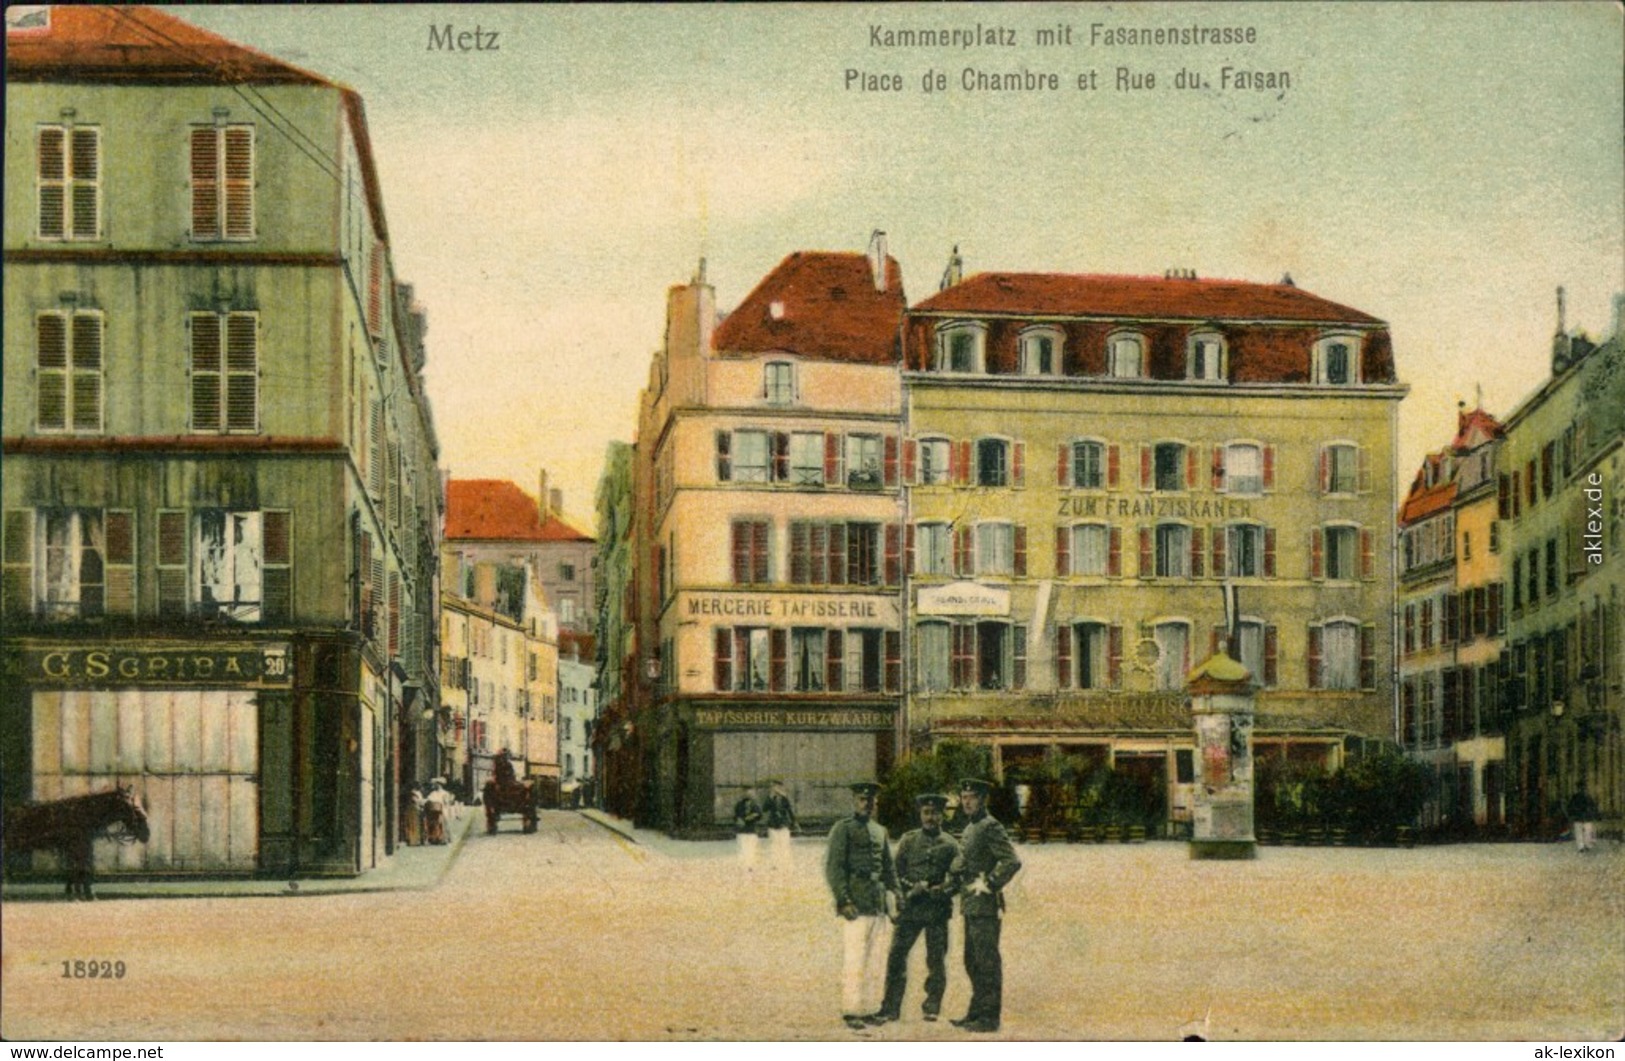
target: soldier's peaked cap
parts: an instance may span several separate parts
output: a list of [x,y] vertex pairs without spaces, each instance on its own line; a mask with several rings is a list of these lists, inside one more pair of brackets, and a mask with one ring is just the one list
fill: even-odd
[[865,781],[852,783],[849,787],[854,794],[869,795],[873,795],[877,793],[880,787],[877,783]]
[[925,793],[917,796],[915,801],[918,807],[933,806],[940,810],[946,807],[949,798],[945,795],[940,793]]
[[961,781],[960,788],[961,793],[968,792],[974,792],[985,797],[990,790],[991,785],[987,780],[972,778],[968,778]]

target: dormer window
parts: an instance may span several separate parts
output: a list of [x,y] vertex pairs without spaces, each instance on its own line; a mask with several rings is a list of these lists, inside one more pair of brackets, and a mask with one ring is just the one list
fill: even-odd
[[1349,385],[1359,383],[1359,367],[1360,339],[1357,335],[1327,336],[1318,342],[1312,354],[1312,378],[1315,383],[1327,385]]
[[1059,373],[1062,342],[1062,335],[1057,329],[1045,327],[1028,329],[1021,334],[1019,349],[1019,370],[1022,375],[1051,376]]
[[1144,352],[1145,346],[1143,337],[1137,334],[1121,334],[1110,337],[1108,348],[1108,374],[1115,378],[1141,378],[1144,374]]
[[961,373],[978,373],[983,371],[986,330],[985,326],[977,323],[967,322],[941,326],[937,333],[936,367],[938,371]]
[[767,403],[778,405],[791,404],[795,399],[795,381],[794,364],[784,361],[775,361],[766,363],[764,370],[764,385],[763,396]]
[[1187,361],[1188,365],[1187,378],[1192,380],[1218,382],[1228,378],[1227,352],[1222,337],[1218,333],[1207,332],[1193,335],[1189,341]]

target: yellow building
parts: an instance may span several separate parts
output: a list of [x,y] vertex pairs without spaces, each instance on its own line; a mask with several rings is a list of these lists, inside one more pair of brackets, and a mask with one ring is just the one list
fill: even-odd
[[1132,777],[1165,823],[1189,819],[1193,740],[1184,691],[1187,672],[1226,640],[1224,585],[1237,590],[1236,652],[1260,685],[1255,743],[1260,754],[1338,765],[1348,744],[1393,736],[1393,544],[1395,416],[1406,388],[1397,382],[1386,324],[1291,285],[1199,280],[1185,273],[1159,278],[984,273],[959,282],[955,262],[943,290],[912,308],[905,333],[903,465],[907,490],[907,719],[913,748],[958,738],[990,743],[998,772],[1063,753],[1094,759]]

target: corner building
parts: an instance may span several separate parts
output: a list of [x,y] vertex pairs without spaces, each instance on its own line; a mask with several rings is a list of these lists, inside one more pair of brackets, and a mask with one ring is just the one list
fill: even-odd
[[1395,421],[1401,397],[1385,323],[1291,285],[1199,280],[1188,274],[1145,277],[993,273],[959,280],[956,259],[940,292],[910,309],[905,334],[903,479],[907,482],[907,740],[916,749],[954,738],[991,744],[998,773],[1064,753],[1106,764],[1134,779],[1168,826],[1189,820],[1194,763],[1185,687],[1187,672],[1224,642],[1224,583],[1238,588],[1238,654],[1258,683],[1257,754],[1340,766],[1347,749],[1394,736],[1392,606]]
[[803,820],[831,819],[849,810],[848,783],[882,775],[896,756],[901,676],[900,594],[902,562],[899,336],[905,305],[900,272],[881,239],[868,254],[796,253],[783,260],[720,325],[704,274],[670,293],[666,344],[656,356],[642,408],[637,447],[641,566],[639,651],[655,688],[638,740],[648,749],[644,781],[650,821],[675,832],[702,833],[731,822],[732,806],[745,789],[768,777],[782,778]]

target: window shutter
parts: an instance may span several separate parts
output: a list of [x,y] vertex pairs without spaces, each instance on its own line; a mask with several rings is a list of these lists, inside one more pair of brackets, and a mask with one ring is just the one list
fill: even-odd
[[207,127],[200,127],[192,129],[190,145],[190,166],[192,206],[192,238],[196,240],[212,240],[220,237],[220,195],[218,145],[216,129]]
[[1193,490],[1197,489],[1198,475],[1198,455],[1195,446],[1188,446],[1185,451],[1186,461],[1186,490]]
[[382,336],[382,301],[383,275],[386,258],[384,245],[380,242],[375,242],[372,248],[369,265],[366,310],[366,321],[369,334],[375,339]]
[[1139,566],[1137,574],[1143,579],[1152,577],[1154,572],[1152,530],[1148,527],[1139,527]]
[[1027,527],[1023,525],[1016,525],[1013,530],[1014,548],[1013,565],[1015,577],[1024,577],[1027,573]]
[[1070,470],[1072,447],[1070,443],[1062,443],[1058,446],[1057,465],[1057,486],[1066,487],[1071,486],[1071,474]]
[[963,527],[955,530],[955,570],[957,575],[966,576],[973,574],[972,530]]
[[258,317],[251,313],[232,313],[226,317],[226,430],[253,432],[258,429]]
[[1112,443],[1108,448],[1108,469],[1107,484],[1108,488],[1114,490],[1119,488],[1121,459],[1120,446]]
[[1330,456],[1329,447],[1322,445],[1318,452],[1318,484],[1319,492],[1323,494],[1328,493],[1331,485],[1330,466]]
[[98,312],[79,312],[72,316],[71,383],[71,423],[75,431],[100,431],[102,427],[103,318]]
[[1308,628],[1307,683],[1310,689],[1321,689],[1323,683],[1322,666],[1322,628],[1311,624]]
[[1504,584],[1497,582],[1490,585],[1488,591],[1487,616],[1487,632],[1491,637],[1505,632],[1502,623],[1502,608],[1504,593]]
[[1376,624],[1363,624],[1360,631],[1360,684],[1362,689],[1368,691],[1376,689]]
[[884,690],[889,693],[898,693],[901,688],[901,636],[898,630],[886,630],[883,635],[884,645]]
[[1273,687],[1277,685],[1278,679],[1278,633],[1275,625],[1266,625],[1264,633],[1264,667],[1263,684],[1267,687]]
[[1010,627],[1010,688],[1018,691],[1026,688],[1027,680],[1027,626],[1017,624]]
[[884,528],[884,569],[885,585],[894,586],[901,584],[901,547],[902,529],[900,525],[893,523],[887,523]]
[[61,127],[43,127],[39,129],[37,165],[38,185],[38,234],[45,239],[63,239],[67,234],[67,197],[66,130]]
[[828,584],[830,563],[829,526],[823,523],[815,522],[807,525],[808,539],[808,583],[817,585]]
[[1108,561],[1107,574],[1111,577],[1120,577],[1122,573],[1121,555],[1122,551],[1122,535],[1121,528],[1112,525],[1108,532]]
[[104,512],[104,549],[105,571],[104,609],[107,615],[131,616],[135,614],[135,554],[133,513],[127,510],[111,511]]
[[194,431],[217,431],[221,430],[222,366],[221,350],[222,342],[220,317],[211,313],[190,314],[191,378],[191,426]]
[[968,440],[961,440],[958,444],[959,451],[958,472],[957,482],[961,485],[968,485],[973,481],[972,458],[972,443]]
[[902,479],[904,483],[911,484],[917,482],[918,457],[918,442],[913,439],[904,439],[903,444],[903,464]]
[[390,571],[388,575],[388,636],[387,641],[388,651],[391,656],[398,656],[400,652],[400,619],[401,605],[400,578],[398,572]]
[[726,482],[731,481],[731,432],[724,430],[718,430],[715,435],[716,447],[716,461],[717,477],[719,482]]
[[158,548],[157,555],[159,602],[159,615],[165,617],[184,616],[187,611],[189,592],[189,537],[187,512],[178,510],[166,510],[158,512]]
[[1263,567],[1263,573],[1265,577],[1272,578],[1276,577],[1277,570],[1276,553],[1276,530],[1271,527],[1265,527],[1263,533],[1264,544]]
[[1497,506],[1498,518],[1505,519],[1510,518],[1511,514],[1510,484],[1510,476],[1501,472],[1498,476],[1497,491]]
[[1361,577],[1365,580],[1375,579],[1374,533],[1366,528],[1361,528],[1359,532],[1359,538],[1361,553]]
[[72,236],[77,239],[95,239],[100,235],[99,214],[100,197],[99,190],[99,130],[94,128],[73,128],[71,132],[71,154],[70,158],[72,183],[71,200]]
[[893,435],[886,435],[883,442],[883,479],[884,485],[889,487],[896,486],[898,482],[898,438]]
[[225,233],[228,238],[246,239],[254,237],[254,147],[253,130],[249,127],[234,127],[224,130],[225,151]]
[[831,486],[838,485],[841,481],[841,436],[834,433],[826,433],[824,439],[824,476],[825,484]]
[[1369,447],[1364,446],[1357,447],[1358,491],[1362,493],[1368,493],[1372,490],[1371,480],[1370,457]]
[[731,627],[719,627],[714,629],[714,687],[717,692],[727,692],[733,689],[732,671],[733,657],[733,640]]
[[916,555],[915,540],[916,530],[914,524],[908,524],[905,529],[905,554],[903,566],[904,573],[913,574],[916,569]]
[[1311,529],[1309,533],[1310,561],[1310,578],[1315,579],[1324,579],[1324,529],[1317,527]]
[[953,629],[952,686],[957,689],[970,688],[973,684],[975,669],[975,650],[976,628],[974,624],[966,623],[955,623]]
[[[1204,577],[1205,546],[1203,528],[1194,525],[1190,530],[1190,576],[1196,578]],[[1214,534],[1215,538],[1222,538],[1222,530]]]
[[9,509],[4,512],[3,527],[4,540],[0,568],[0,607],[6,615],[19,616],[30,614],[34,609],[33,562],[35,547],[35,512],[31,509]]
[[839,629],[829,629],[826,633],[826,687],[829,692],[842,692],[844,687],[844,632]]
[[1061,624],[1055,628],[1056,640],[1055,665],[1055,681],[1057,689],[1066,689],[1072,687],[1072,649],[1073,631],[1069,625]]
[[1213,528],[1211,540],[1211,572],[1216,577],[1227,577],[1229,573],[1227,567],[1227,539],[1232,530],[1227,525]]
[[749,580],[749,528],[747,522],[735,520],[731,525],[731,542],[732,580],[735,585],[746,584]]
[[1212,452],[1212,489],[1217,492],[1225,492],[1226,486],[1225,448],[1221,445],[1214,445]]
[[1146,444],[1140,444],[1139,448],[1140,458],[1140,479],[1139,486],[1141,490],[1148,491],[1152,489],[1153,481],[1153,448]]
[[1108,680],[1111,687],[1116,688],[1121,687],[1123,648],[1123,627],[1119,624],[1112,624],[1108,630]]
[[778,482],[788,481],[790,477],[789,464],[789,454],[790,438],[788,433],[775,431],[772,435],[772,468],[771,472],[773,481]]
[[1262,488],[1266,491],[1272,491],[1275,486],[1275,476],[1276,450],[1274,445],[1264,445],[1263,450]]
[[1057,526],[1056,530],[1055,543],[1055,573],[1057,577],[1066,577],[1071,574],[1070,551],[1071,528],[1066,526]]
[[750,523],[752,557],[751,562],[752,582],[759,584],[771,582],[770,565],[770,538],[771,524],[765,520],[757,520]]
[[769,629],[770,661],[770,675],[769,682],[771,691],[784,691],[787,687],[788,632],[782,628]]
[[369,403],[368,448],[368,491],[375,500],[383,500],[385,493],[385,478],[386,474],[384,414],[382,401],[373,398]]
[[68,354],[68,316],[62,313],[48,312],[36,316],[36,427],[42,431],[65,430],[68,425],[68,401],[69,379]]
[[790,549],[789,570],[789,581],[793,584],[804,585],[810,583],[809,524],[803,521],[793,521],[789,527],[789,545]]
[[1021,441],[1014,441],[1011,446],[1012,462],[1011,478],[1013,487],[1020,488],[1025,487],[1025,444]]

